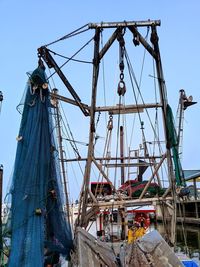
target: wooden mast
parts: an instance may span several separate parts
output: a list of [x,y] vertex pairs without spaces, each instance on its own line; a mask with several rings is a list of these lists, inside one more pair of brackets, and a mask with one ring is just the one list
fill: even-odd
[[85,220],[86,216],[86,212],[88,200],[89,186],[90,177],[92,161],[92,157],[94,156],[94,147],[95,127],[95,111],[96,103],[97,85],[99,70],[99,48],[100,34],[100,30],[99,28],[95,30],[94,43],[94,50],[93,69],[92,90],[91,108],[90,111],[90,126],[89,139],[88,152],[86,165],[85,169],[83,185],[81,195],[82,200],[80,204],[82,207],[80,216],[80,225],[85,227],[87,226],[87,222]]
[[120,126],[120,151],[121,165],[122,163],[121,170],[121,185],[124,184],[125,180],[125,175],[123,163],[124,163],[124,133],[123,126]]
[[2,255],[3,251],[3,245],[2,230],[2,193],[3,189],[2,191],[3,183],[3,165],[0,165],[0,251],[1,249],[0,256],[2,260],[3,253]]
[[[151,41],[154,47],[154,52],[156,53],[156,57],[155,57],[157,76],[160,93],[160,98],[162,106],[163,124],[166,143],[167,141],[167,133],[166,116],[167,116],[166,112],[167,104],[168,104],[167,97],[167,93],[166,86],[163,73],[162,65],[159,47],[158,41],[159,39],[157,34],[156,27],[155,25],[152,25]],[[173,198],[173,210],[171,224],[171,235],[170,240],[172,244],[175,244],[176,234],[176,200],[175,183],[175,179],[172,161],[172,157],[171,152],[169,148],[166,148],[166,153],[168,169],[168,173],[169,181]]]
[[[60,123],[61,117],[59,113],[58,100],[56,100],[55,108],[56,114],[56,122],[57,126],[58,140],[60,160],[61,166],[61,170],[63,179],[64,191],[65,195],[66,209],[67,217],[68,221],[70,221],[69,206],[69,199],[67,185],[67,180],[65,166],[64,158],[64,154],[62,140],[61,125]],[[58,90],[54,88],[53,91],[54,95],[56,95]]]

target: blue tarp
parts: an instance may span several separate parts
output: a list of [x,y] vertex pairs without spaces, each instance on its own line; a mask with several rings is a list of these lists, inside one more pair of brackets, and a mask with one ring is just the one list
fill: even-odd
[[198,267],[197,263],[193,262],[195,261],[189,260],[186,260],[182,261],[182,262],[185,267]]

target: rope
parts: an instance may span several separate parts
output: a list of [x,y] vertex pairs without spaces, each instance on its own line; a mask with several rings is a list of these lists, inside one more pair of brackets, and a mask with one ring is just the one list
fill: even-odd
[[[140,74],[139,87],[140,88],[141,86],[143,73],[145,60],[146,56],[146,49],[144,49],[144,52],[142,61],[142,65]],[[136,116],[134,116],[133,124],[131,134],[130,142],[129,147],[131,147],[131,144],[133,136],[133,130],[135,122],[135,120]],[[147,29],[147,33],[145,37],[145,39],[146,41],[149,33],[149,26]],[[139,96],[139,92],[138,91],[137,99],[138,101]]]
[[[61,119],[63,123],[63,125],[66,131],[67,135],[70,138],[66,138],[69,139],[69,142],[76,155],[79,157],[77,158],[81,158],[78,148],[76,145],[76,142],[75,141],[71,130],[66,116],[64,111],[63,110],[62,104],[61,106],[62,110],[64,115],[64,117],[66,121],[67,127],[66,126],[62,116],[60,114],[61,118]],[[67,129],[68,127],[68,131]]]
[[77,62],[82,63],[92,64],[92,62],[90,61],[86,61],[82,60],[74,59],[71,57],[64,56],[58,53],[56,53],[56,52],[49,49],[47,50],[56,56],[58,56],[65,59]]
[[62,41],[69,38],[84,32],[90,29],[83,30],[81,30],[89,25],[87,24],[86,24],[77,29],[64,36],[60,38],[45,45],[43,46],[47,47],[60,41]]
[[[113,119],[111,115],[107,125],[107,129],[108,129],[107,131],[105,143],[103,154],[103,158],[108,154],[108,150],[110,145],[112,130],[112,128],[109,128],[110,124],[112,124],[112,121]],[[103,176],[99,171],[99,175],[97,180],[98,182],[100,181],[100,177],[102,177],[101,182],[103,182]],[[100,187],[100,195],[103,189],[103,184],[101,184]],[[97,196],[98,184],[95,191],[95,196]],[[103,170],[105,173],[106,166],[103,166]],[[106,159],[105,162],[106,164]]]
[[[186,237],[184,223],[185,225],[185,214],[184,212],[184,216],[183,216],[181,208],[181,204],[180,202],[176,203],[178,204],[179,211],[181,219],[182,235],[183,233],[184,242],[186,250],[186,255],[189,255],[189,249],[187,243],[187,239]],[[183,221],[182,219],[183,217]]]
[[[64,66],[71,60],[81,51],[95,38],[93,37],[87,42],[76,52],[65,62],[59,67],[60,69]],[[46,80],[50,80],[48,79],[53,76],[56,72],[56,71],[52,73]],[[52,52],[54,53],[53,50]],[[51,51],[50,49],[49,51]]]
[[[106,101],[107,103],[106,98],[106,90],[105,75],[105,69],[104,60],[104,56],[102,59],[102,70],[103,78],[102,76],[103,80],[103,90],[104,104],[106,107]],[[102,30],[100,34],[101,38],[101,48],[103,48],[103,35]],[[107,121],[107,113],[105,113],[105,124]]]
[[[121,101],[122,97],[120,94],[119,99],[119,112],[118,116],[117,131],[117,138],[116,149],[116,153],[115,158],[116,156],[115,165],[117,166],[117,156],[118,152],[119,141],[119,137],[120,121],[120,117],[121,105]],[[117,171],[117,167],[116,167],[115,166],[114,173],[114,186],[116,189],[116,185]],[[111,210],[111,214],[113,214],[114,206],[114,201],[112,204]],[[111,231],[113,234],[113,221],[111,224]],[[113,237],[111,241],[112,243],[112,249],[114,249],[113,246]],[[114,191],[113,193],[113,199],[114,197]]]
[[[141,98],[142,98],[141,94],[140,89],[135,76],[133,71],[132,66],[130,62],[130,60],[128,56],[127,51],[125,51],[125,57],[127,61],[128,69],[131,83],[133,91],[134,97],[136,103],[137,111],[139,119],[141,125],[142,137],[145,145],[146,143],[146,139],[144,131],[143,124],[139,110],[138,105],[138,100],[136,96],[136,94],[134,88],[133,81],[132,77],[133,76],[135,82],[139,93],[140,93]],[[153,174],[153,169],[150,163],[150,166],[152,174]],[[153,127],[152,123],[151,122],[150,116],[148,116],[149,119],[152,126]],[[148,111],[145,109],[147,113],[148,115]],[[147,147],[146,145],[146,149],[147,151]],[[131,76],[131,71],[132,73],[132,74]],[[144,104],[144,99],[143,102]],[[148,154],[148,151],[147,152]]]

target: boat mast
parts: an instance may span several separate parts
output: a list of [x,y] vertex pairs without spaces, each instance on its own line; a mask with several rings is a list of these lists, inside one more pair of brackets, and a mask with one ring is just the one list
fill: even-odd
[[2,193],[3,189],[2,191],[3,181],[3,165],[0,165],[0,252],[1,250],[0,254],[1,260],[3,256],[3,245],[2,230]]
[[[85,226],[87,225],[86,218],[86,212],[88,201],[89,187],[91,168],[92,163],[92,159],[94,156],[94,149],[95,127],[95,112],[96,104],[97,84],[99,72],[99,65],[100,61],[99,56],[100,34],[100,30],[98,27],[95,31],[94,42],[94,50],[93,69],[92,90],[92,95],[90,113],[90,124],[89,139],[88,152],[87,159],[84,176],[84,185],[83,185],[81,194],[82,200],[80,199],[82,207],[81,213],[80,224],[81,226]],[[90,194],[92,194],[91,191]]]
[[125,180],[125,175],[123,163],[124,163],[124,133],[123,126],[120,126],[120,151],[121,165],[122,163],[121,170],[121,185],[124,184]]
[[[64,156],[63,145],[62,140],[61,125],[60,123],[61,117],[59,113],[58,101],[59,100],[55,99],[55,105],[56,117],[56,121],[58,137],[59,153],[60,157],[61,169],[63,181],[65,197],[66,211],[68,221],[70,221],[69,206],[69,198],[67,186],[67,180],[65,167]],[[53,88],[53,94],[56,95],[57,95],[58,89]]]
[[[156,57],[155,57],[157,76],[160,94],[160,98],[162,106],[163,123],[165,136],[166,144],[167,142],[167,131],[166,116],[167,116],[166,112],[167,104],[168,104],[167,97],[167,93],[166,86],[163,73],[161,58],[160,54],[159,45],[158,43],[159,39],[157,33],[156,26],[152,25],[151,41],[154,47],[154,52],[156,53]],[[175,183],[175,179],[172,161],[172,157],[170,149],[166,147],[166,154],[168,169],[168,174],[171,190],[173,201],[173,210],[171,224],[171,235],[170,240],[172,244],[175,244],[176,234],[176,198]]]
[[179,103],[177,113],[177,117],[176,119],[178,123],[177,128],[177,140],[178,152],[180,156],[180,160],[182,157],[182,149],[183,133],[184,115],[185,110],[192,105],[196,104],[198,102],[193,102],[193,97],[191,96],[187,97],[184,89],[180,89],[179,93],[180,93],[179,99]]

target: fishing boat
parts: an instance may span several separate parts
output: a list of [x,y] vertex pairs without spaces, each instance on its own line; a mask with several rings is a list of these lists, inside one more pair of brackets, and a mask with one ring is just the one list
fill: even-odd
[[[148,20],[146,21],[129,21],[105,23],[90,23],[38,49],[38,67],[32,72],[28,72],[28,80],[25,91],[25,97],[22,101],[23,106],[21,126],[17,140],[18,144],[12,183],[9,194],[11,198],[11,210],[4,236],[11,236],[8,267],[61,266],[61,259],[66,259],[71,266],[154,266],[183,266],[171,248],[176,245],[176,223],[177,201],[188,194],[178,150],[178,140],[172,110],[168,102],[166,84],[163,73],[157,29],[160,25],[160,20]],[[162,237],[157,231],[149,232],[150,215],[158,212],[161,214],[166,234]],[[81,187],[76,204],[72,203],[69,194],[76,192],[75,185],[71,182],[76,180]],[[68,47],[59,45],[66,40],[69,42]],[[69,104],[62,107],[61,102]],[[70,43],[75,38],[81,38]],[[62,90],[63,86],[65,90],[61,95]],[[71,129],[69,121],[73,125]]]

